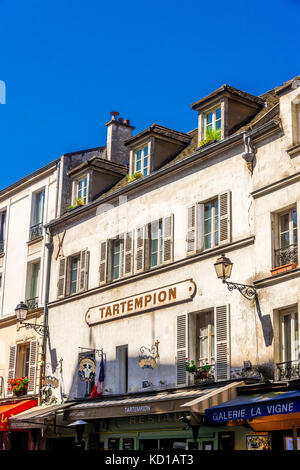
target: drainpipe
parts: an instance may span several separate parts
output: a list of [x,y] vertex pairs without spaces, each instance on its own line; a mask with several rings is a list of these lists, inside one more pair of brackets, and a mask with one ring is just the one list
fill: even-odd
[[42,344],[41,364],[40,369],[40,376],[39,397],[40,405],[42,397],[41,389],[44,384],[44,379],[46,368],[46,354],[48,323],[48,309],[49,293],[50,281],[51,263],[51,259],[53,247],[53,238],[50,229],[45,229],[47,236],[48,240],[45,246],[47,248],[46,269],[45,287],[44,304],[44,309],[43,322],[44,330]]

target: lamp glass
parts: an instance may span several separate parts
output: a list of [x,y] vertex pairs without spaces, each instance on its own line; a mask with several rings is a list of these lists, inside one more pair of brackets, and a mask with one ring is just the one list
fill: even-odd
[[231,259],[225,257],[225,254],[222,254],[220,258],[217,259],[216,263],[214,263],[215,270],[218,278],[223,280],[229,278],[230,278],[232,270],[233,263],[229,260]]
[[27,316],[28,309],[27,305],[23,302],[21,301],[17,306],[15,309],[15,313],[18,321],[22,321],[26,320],[26,316]]

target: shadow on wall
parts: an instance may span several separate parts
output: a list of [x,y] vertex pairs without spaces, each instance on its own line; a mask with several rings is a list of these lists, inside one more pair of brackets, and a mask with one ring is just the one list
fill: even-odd
[[263,334],[265,345],[267,347],[272,345],[274,337],[274,333],[270,315],[262,315],[262,314],[258,298],[255,299],[256,304],[256,308],[260,322],[261,322]]

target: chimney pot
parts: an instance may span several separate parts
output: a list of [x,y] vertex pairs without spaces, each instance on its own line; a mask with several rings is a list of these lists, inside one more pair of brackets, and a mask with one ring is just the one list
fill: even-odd
[[130,123],[129,119],[125,119],[124,122],[125,125],[129,125]]
[[110,113],[112,117],[112,120],[116,120],[116,116],[120,115],[119,114],[119,112],[115,111],[111,111]]
[[121,118],[118,119],[120,123],[123,123],[123,118],[119,117]]

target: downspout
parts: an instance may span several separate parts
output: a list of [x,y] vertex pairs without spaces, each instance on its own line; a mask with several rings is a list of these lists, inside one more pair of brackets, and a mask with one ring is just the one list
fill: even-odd
[[46,269],[45,287],[44,304],[44,309],[43,322],[44,330],[42,344],[42,349],[40,371],[40,376],[39,397],[40,405],[42,400],[42,388],[44,384],[44,379],[46,368],[46,352],[48,332],[48,310],[49,294],[51,267],[51,259],[53,247],[53,237],[49,228],[45,229],[47,236],[48,240],[45,244],[46,249],[47,248]]

